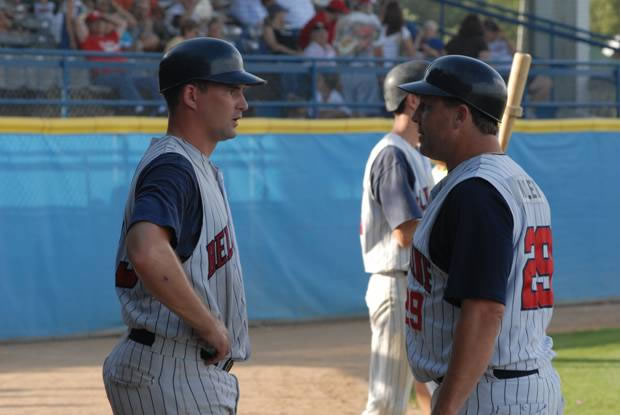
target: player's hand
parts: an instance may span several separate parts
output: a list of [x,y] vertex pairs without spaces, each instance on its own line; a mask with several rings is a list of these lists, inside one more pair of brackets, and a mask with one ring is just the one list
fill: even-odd
[[214,319],[211,326],[204,332],[200,333],[201,338],[206,342],[206,349],[210,356],[204,358],[205,364],[214,364],[224,359],[230,352],[231,346],[228,331],[222,322],[218,319]]

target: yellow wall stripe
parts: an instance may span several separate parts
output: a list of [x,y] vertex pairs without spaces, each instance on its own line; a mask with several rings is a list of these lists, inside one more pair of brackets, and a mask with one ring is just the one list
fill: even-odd
[[[166,130],[166,118],[127,117],[65,118],[0,117],[0,133],[61,134],[118,133],[138,133],[161,134]],[[317,120],[303,119],[286,119],[248,118],[241,120],[238,129],[238,134],[312,134],[375,132],[384,132],[391,129],[391,120],[382,118],[344,119]],[[513,128],[515,132],[539,133],[544,132],[578,132],[601,131],[620,131],[620,120],[608,118],[588,118],[586,119],[524,120],[518,120]]]

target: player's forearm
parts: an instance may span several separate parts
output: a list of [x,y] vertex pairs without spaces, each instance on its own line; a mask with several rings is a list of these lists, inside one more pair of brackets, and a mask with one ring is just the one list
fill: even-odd
[[200,333],[209,333],[215,326],[214,317],[193,290],[177,257],[168,241],[168,236],[165,230],[153,224],[147,223],[138,223],[131,228],[127,236],[128,256],[136,272],[146,289],[162,303]]
[[405,222],[396,227],[392,232],[392,236],[396,241],[400,247],[404,248],[409,246],[412,242],[413,235],[421,219],[413,219]]
[[432,412],[434,414],[454,414],[459,411],[474,388],[487,367],[491,358],[495,342],[499,333],[500,325],[504,312],[504,305],[492,301],[476,299],[466,299],[462,303],[460,316],[453,341],[453,348],[447,372],[439,389],[438,398]]

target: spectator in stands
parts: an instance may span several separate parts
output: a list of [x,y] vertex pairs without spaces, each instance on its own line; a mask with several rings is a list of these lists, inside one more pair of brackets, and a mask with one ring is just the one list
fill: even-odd
[[75,25],[76,17],[81,15],[89,9],[79,0],[65,0],[61,7],[59,8],[59,12],[57,16],[57,21],[60,20],[59,37],[58,47],[61,49],[78,49],[79,47],[75,32]]
[[[382,25],[379,38],[375,45],[375,56],[387,59],[397,59],[405,56],[410,57],[414,57],[416,53],[410,31],[406,27],[404,23],[403,13],[400,4],[395,0],[387,3],[384,8]],[[383,66],[390,67],[395,65],[397,61],[386,61]]]
[[179,43],[185,40],[194,38],[199,36],[199,24],[191,18],[187,18],[182,21],[180,25],[181,34],[172,38],[166,45],[165,50],[166,52]]
[[301,31],[298,41],[298,45],[302,48],[306,48],[310,41],[311,33],[317,22],[323,23],[328,32],[328,41],[331,45],[334,40],[335,30],[337,21],[340,16],[347,14],[349,10],[343,0],[331,0],[325,8],[319,6],[316,14],[313,17],[304,27]]
[[484,37],[484,30],[480,18],[475,14],[468,14],[463,20],[460,25],[458,33],[450,40],[446,46],[446,54],[454,54],[463,55],[485,60],[489,59],[489,52],[487,44]]
[[125,51],[134,49],[135,40],[132,35],[132,31],[137,27],[137,22],[131,13],[119,5],[116,0],[95,0],[94,5],[94,9],[105,15],[114,17],[118,20],[123,20],[126,24],[126,28],[121,35],[120,41],[121,49]]
[[416,48],[418,53],[422,58],[431,60],[436,58],[445,54],[444,47],[444,43],[438,35],[438,24],[432,20],[427,20],[424,24],[422,29],[418,34],[414,42]]
[[[325,26],[322,22],[318,21],[314,23],[314,26],[311,35],[310,42],[304,50],[303,55],[308,57],[317,58],[333,58],[336,56],[336,52],[332,45],[329,42],[329,37],[328,32]],[[319,62],[318,65],[333,65],[337,64],[333,61],[331,62]]]
[[12,23],[10,18],[7,12],[0,10],[0,33],[4,34],[10,32],[10,31],[12,27]]
[[231,0],[230,5],[229,13],[232,18],[235,19],[240,26],[247,29],[261,27],[265,18],[266,18],[268,14],[266,9],[261,0]]
[[299,55],[301,51],[297,49],[297,42],[286,33],[285,24],[286,9],[285,9],[277,4],[274,4],[268,8],[268,15],[263,24],[263,35],[264,51],[269,54]]
[[[493,19],[486,19],[483,23],[485,34],[485,39],[488,45],[490,62],[496,69],[507,82],[510,74],[511,65],[515,49],[513,45],[506,37],[501,29]],[[530,73],[527,80],[526,89],[527,97],[529,101],[549,101],[551,97],[552,81],[549,77],[541,74],[534,75]],[[553,118],[556,110],[548,108],[537,108],[534,112],[534,116],[542,118]]]
[[36,0],[33,5],[33,10],[34,16],[38,21],[46,20],[51,23],[54,19],[54,15],[55,5],[54,3],[48,0]]
[[[338,20],[336,27],[334,46],[340,56],[346,57],[361,58],[361,61],[351,62],[351,67],[343,70],[348,72],[346,77],[341,78],[343,93],[347,103],[366,104],[381,103],[379,83],[375,72],[370,70],[369,66],[374,66],[374,62],[369,62],[367,58],[373,58],[374,52],[374,43],[378,39],[381,28],[381,24],[377,16],[372,13],[370,0],[357,0],[352,6],[352,11]],[[357,115],[370,116],[381,114],[383,106],[361,107],[355,111]]]
[[134,50],[138,52],[158,52],[163,50],[163,39],[165,35],[165,31],[162,20],[162,12],[157,7],[159,6],[153,4],[152,0],[133,0],[130,11],[138,23],[134,28],[132,34],[134,39],[136,39],[134,46]]
[[290,37],[291,39],[287,41],[297,45],[299,36],[301,31],[307,22],[311,20],[315,14],[315,9],[311,0],[276,0],[274,2],[286,10],[283,30],[286,30],[286,35]]
[[[345,101],[338,88],[339,78],[336,74],[318,74],[317,79],[317,89],[315,93],[315,101],[319,103],[336,104],[340,106],[318,107],[317,114],[317,118],[340,118],[351,117],[352,113],[351,109],[345,105]],[[312,115],[312,109],[309,109],[308,114]]]
[[[117,16],[104,14],[96,10],[80,15],[76,20],[76,36],[82,50],[101,52],[108,52],[115,55],[108,57],[94,56],[88,60],[104,62],[126,62],[126,58],[117,55],[121,50],[120,37],[128,24]],[[154,76],[131,75],[124,68],[112,67],[98,67],[91,70],[93,84],[109,87],[117,91],[123,100],[143,100],[140,91],[144,91],[148,99],[160,99],[157,83]],[[135,115],[142,115],[145,111],[144,106],[140,104],[134,107]],[[164,105],[160,105],[157,113],[163,113],[167,110]]]
[[219,15],[214,15],[209,21],[207,25],[207,36],[214,38],[225,39],[223,31],[224,31],[224,22],[223,18]]
[[128,27],[134,27],[137,22],[133,15],[127,10],[121,6],[119,4],[116,0],[95,0],[94,5],[94,9],[100,12],[105,15],[112,16],[116,17],[125,21]]
[[173,37],[181,35],[181,22],[191,18],[194,8],[197,4],[199,0],[174,0],[172,4],[164,10],[164,24],[166,28],[168,36]]
[[486,19],[483,23],[484,35],[490,54],[489,56],[490,60],[505,60],[512,57],[515,52],[515,49],[513,45],[506,37],[496,22],[491,19]]

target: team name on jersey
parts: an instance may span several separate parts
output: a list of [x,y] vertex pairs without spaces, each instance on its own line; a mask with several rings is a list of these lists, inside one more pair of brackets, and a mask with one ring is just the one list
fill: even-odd
[[209,265],[208,272],[208,279],[210,279],[216,271],[226,264],[232,257],[234,252],[233,242],[229,232],[228,224],[207,244],[208,261]]
[[412,250],[410,258],[410,270],[416,281],[418,281],[428,294],[431,292],[431,282],[432,278],[431,267],[430,261],[419,251],[412,245]]

